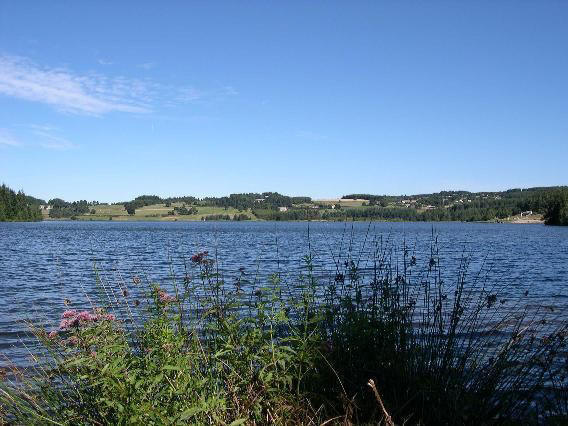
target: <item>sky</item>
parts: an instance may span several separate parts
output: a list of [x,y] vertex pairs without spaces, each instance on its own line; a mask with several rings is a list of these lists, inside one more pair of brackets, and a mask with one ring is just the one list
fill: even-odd
[[410,194],[455,190],[481,191],[568,184],[568,1],[562,1],[289,1],[120,1],[38,1],[0,0],[0,182],[42,199],[125,201],[142,194],[216,196],[239,192],[277,191],[283,194],[330,198],[352,193]]

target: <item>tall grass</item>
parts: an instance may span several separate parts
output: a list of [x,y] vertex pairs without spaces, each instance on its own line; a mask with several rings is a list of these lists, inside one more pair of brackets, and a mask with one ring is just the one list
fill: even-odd
[[[404,424],[478,424],[553,423],[567,419],[565,338],[568,327],[551,312],[527,307],[525,291],[513,296],[488,276],[485,269],[471,275],[468,259],[464,255],[453,283],[445,283],[437,242],[433,237],[429,254],[420,254],[376,240],[370,250],[348,250],[335,256],[334,272],[326,279],[317,279],[317,259],[309,248],[297,280],[283,282],[277,273],[260,283],[241,268],[233,281],[225,281],[217,268],[218,262],[206,252],[194,253],[181,280],[173,278],[168,291],[152,282],[143,282],[137,277],[111,285],[99,278],[100,295],[94,298],[88,312],[66,311],[58,332],[50,332],[29,324],[42,345],[33,368],[25,371],[14,366],[5,376],[0,387],[0,424],[339,424],[362,423]],[[139,297],[141,287],[146,297]]]

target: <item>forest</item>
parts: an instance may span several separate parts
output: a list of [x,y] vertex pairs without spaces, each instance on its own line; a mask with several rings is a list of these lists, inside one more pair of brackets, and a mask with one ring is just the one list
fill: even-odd
[[544,217],[546,225],[557,225],[568,226],[568,188],[562,188],[549,194],[543,204],[547,206]]
[[[141,195],[130,201],[115,203],[124,207],[128,215],[135,215],[136,209],[161,204],[171,208],[170,215],[183,216],[196,215],[201,207],[215,207],[223,210],[218,215],[215,211],[202,220],[228,220],[227,209],[238,209],[238,220],[252,219],[277,221],[322,220],[336,221],[345,220],[420,221],[499,221],[530,212],[541,216],[547,225],[568,225],[568,186],[540,187],[491,192],[445,191],[429,194],[405,195],[377,195],[361,193],[348,194],[335,201],[316,201],[306,196],[289,196],[274,192],[252,193],[239,193],[221,197],[207,197],[183,196],[163,198],[157,195]],[[26,195],[22,191],[16,192],[2,184],[0,196],[0,221],[21,220],[42,220],[40,206],[45,205],[50,219],[74,219],[94,213],[100,202],[82,200],[69,202],[59,198],[50,199],[47,203],[43,200]],[[247,210],[252,217],[244,215]]]
[[44,201],[25,195],[23,191],[16,192],[3,184],[0,188],[0,221],[34,221],[41,220],[42,216],[39,206],[40,204],[44,203]]

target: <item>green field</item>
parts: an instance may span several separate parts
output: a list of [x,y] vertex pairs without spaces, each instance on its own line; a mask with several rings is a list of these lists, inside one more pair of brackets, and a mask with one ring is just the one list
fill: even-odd
[[311,204],[334,205],[341,205],[341,207],[361,207],[366,200],[358,199],[327,199],[325,200],[316,200]]
[[226,209],[221,207],[199,206],[193,206],[198,209],[198,213],[193,215],[167,215],[171,211],[176,207],[182,207],[183,203],[173,203],[168,207],[164,204],[156,204],[137,208],[134,215],[129,215],[122,204],[118,205],[102,204],[92,207],[95,211],[95,214],[88,214],[77,216],[77,220],[109,220],[109,219],[121,221],[199,221],[206,216],[211,215],[230,215],[231,217],[245,212],[253,221],[255,218],[250,211],[239,211],[233,208]]

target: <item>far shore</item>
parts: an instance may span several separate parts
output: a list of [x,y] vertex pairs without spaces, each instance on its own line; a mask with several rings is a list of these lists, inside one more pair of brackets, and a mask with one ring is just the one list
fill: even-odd
[[[254,218],[249,220],[233,221],[235,220],[203,220],[199,218],[183,217],[169,217],[159,218],[147,216],[140,217],[134,216],[130,217],[126,216],[116,216],[111,219],[99,217],[91,217],[87,215],[74,218],[52,218],[46,217],[41,221],[50,222],[110,222],[164,222],[168,223],[175,222],[226,222],[230,223],[237,222],[343,222],[343,220],[330,220],[322,219],[300,220],[267,220]],[[453,221],[449,220],[433,221],[409,221],[394,219],[389,220],[383,219],[357,220],[348,219],[349,222],[377,222],[392,223],[396,222],[401,223],[458,223],[503,224],[543,224],[545,223],[542,217],[534,218],[528,218],[514,217],[501,220],[475,221]]]

